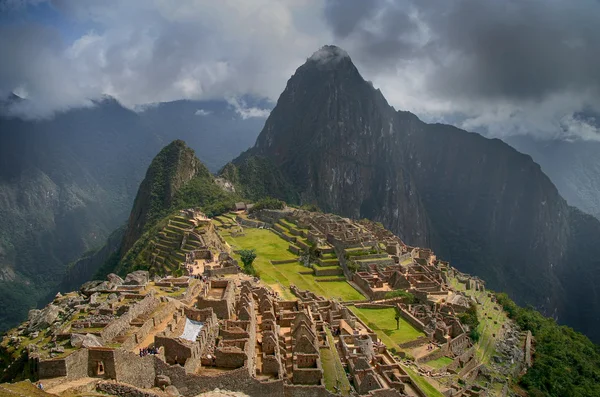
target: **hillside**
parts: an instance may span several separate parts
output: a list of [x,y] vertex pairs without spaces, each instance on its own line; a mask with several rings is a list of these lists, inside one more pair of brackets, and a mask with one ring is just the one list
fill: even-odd
[[409,244],[430,246],[462,270],[485,278],[491,288],[508,292],[520,304],[530,304],[585,333],[595,340],[599,340],[600,302],[595,286],[600,278],[600,247],[593,243],[599,224],[568,205],[548,178],[531,158],[518,152],[498,139],[490,139],[446,125],[425,123],[409,112],[397,111],[389,106],[380,91],[364,80],[346,53],[337,47],[327,46],[313,54],[291,77],[253,147],[244,153],[224,169],[223,175],[251,175],[253,183],[247,184],[239,177],[238,189],[245,192],[265,193],[281,198],[297,197],[297,203],[315,204],[324,210],[355,218],[367,218],[381,222]]
[[[137,189],[152,158],[162,146],[176,139],[186,139],[212,171],[216,170],[251,144],[262,126],[264,118],[243,118],[234,107],[224,101],[180,101],[156,104],[138,113],[127,109],[109,96],[89,107],[68,110],[48,119],[24,120],[0,116],[0,217],[3,221],[0,225],[0,331],[26,318],[27,308],[46,303],[45,296],[54,294],[62,280],[72,280],[77,284],[89,274],[72,263],[83,255],[90,258],[91,251],[99,250],[107,237],[127,220]],[[246,98],[248,106],[268,106],[262,102]]]

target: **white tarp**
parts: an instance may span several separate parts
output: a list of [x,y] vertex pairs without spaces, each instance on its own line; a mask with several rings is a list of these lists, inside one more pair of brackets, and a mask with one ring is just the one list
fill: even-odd
[[195,342],[198,334],[199,334],[204,324],[203,322],[196,321],[186,318],[186,322],[185,325],[184,330],[180,338],[190,341]]

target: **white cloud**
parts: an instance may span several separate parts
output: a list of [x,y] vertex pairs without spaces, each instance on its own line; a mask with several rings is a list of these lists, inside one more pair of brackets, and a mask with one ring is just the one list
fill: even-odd
[[227,102],[233,107],[237,114],[241,116],[243,119],[254,118],[267,118],[270,113],[270,109],[264,109],[256,107],[248,107],[245,101],[238,98],[232,97],[227,99]]
[[207,116],[212,114],[214,112],[202,109],[197,109],[194,114],[198,116]]
[[[36,104],[30,111],[38,115],[50,115],[53,111],[89,103],[89,99],[105,94],[116,97],[123,104],[132,108],[139,104],[184,99],[221,99],[233,96],[252,95],[276,100],[293,70],[305,61],[307,55],[326,42],[329,36],[325,23],[320,20],[320,9],[318,0],[251,0],[241,2],[230,0],[188,0],[175,2],[162,0],[116,0],[109,3],[69,1],[54,3],[55,7],[68,18],[94,28],[71,43],[65,43],[57,31],[46,27],[27,25],[15,27],[0,26],[0,52],[12,65],[0,67],[0,91],[8,92],[22,86],[28,93],[30,101]],[[245,109],[243,117],[264,117],[260,109]]]

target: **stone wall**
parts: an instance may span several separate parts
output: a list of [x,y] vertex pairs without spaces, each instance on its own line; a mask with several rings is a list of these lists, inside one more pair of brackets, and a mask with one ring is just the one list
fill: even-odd
[[236,274],[240,273],[240,271],[239,267],[235,266],[229,266],[227,267],[218,268],[210,269],[206,269],[205,272],[208,277],[214,277],[222,275]]
[[96,390],[110,395],[126,397],[161,397],[157,394],[153,393],[146,390],[140,390],[134,387],[128,385],[120,384],[109,382],[99,382],[96,386]]
[[528,368],[532,366],[531,352],[532,340],[532,335],[531,331],[527,331],[526,337],[525,348],[525,363]]
[[66,363],[64,359],[56,359],[52,360],[46,360],[38,362],[38,375],[39,379],[59,377],[67,376],[67,368]]
[[209,376],[205,376],[186,373],[184,368],[179,366],[170,366],[159,360],[155,360],[156,375],[165,375],[169,377],[173,385],[185,396],[194,396],[198,394],[214,390],[215,388],[238,391],[252,396],[269,397],[281,397],[284,393],[284,387],[282,379],[270,382],[261,382],[251,377],[249,371],[245,367],[225,372],[221,375]]
[[65,360],[67,371],[67,379],[76,379],[88,376],[88,365],[89,355],[87,349],[81,349],[76,351],[65,358]]
[[[87,367],[88,376],[99,377],[107,379],[116,379],[115,351],[113,349],[105,348],[91,348],[88,352],[89,357]],[[101,363],[103,368],[103,374],[98,374],[99,363]]]
[[154,357],[150,355],[149,356],[141,357],[137,354],[128,351],[120,350],[116,350],[115,355],[116,381],[135,385],[144,388],[150,388],[154,386],[155,375],[155,371],[153,363]]
[[160,302],[159,299],[152,295],[148,295],[139,302],[130,307],[129,311],[124,314],[120,317],[109,324],[102,330],[100,336],[105,344],[110,342],[117,335],[130,326],[130,322],[141,314],[146,312],[150,312],[156,309],[156,308]]
[[404,308],[400,308],[400,313],[402,317],[414,327],[423,332],[424,332],[425,325],[418,319],[406,310]]

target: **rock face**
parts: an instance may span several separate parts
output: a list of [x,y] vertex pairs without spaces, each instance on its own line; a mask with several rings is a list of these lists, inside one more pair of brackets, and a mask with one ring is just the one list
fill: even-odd
[[125,279],[124,284],[127,285],[145,285],[148,283],[149,279],[149,272],[147,271],[138,270],[128,274]]
[[38,331],[47,328],[51,325],[59,318],[60,308],[54,305],[49,305],[42,310],[31,310],[29,314],[29,321],[28,332]]
[[72,347],[78,348],[82,347],[86,348],[95,347],[99,347],[103,346],[102,341],[98,337],[94,335],[89,333],[84,335],[80,334],[75,334],[71,334],[70,343]]
[[537,164],[501,141],[490,139],[446,125],[425,123],[409,112],[395,111],[379,91],[362,78],[346,53],[335,47],[325,47],[306,61],[289,80],[255,145],[223,170],[222,176],[236,184],[247,194],[259,196],[263,193],[282,198],[294,197],[302,203],[314,203],[324,210],[356,218],[366,217],[378,221],[412,245],[431,246],[442,259],[449,260],[459,269],[483,277],[491,288],[507,292],[520,304],[531,304],[599,341],[600,304],[595,285],[600,279],[600,249],[591,236],[600,236],[600,223],[569,206]]
[[142,234],[145,227],[159,218],[163,210],[169,208],[176,193],[179,189],[197,175],[202,174],[211,175],[208,170],[196,157],[193,150],[186,146],[183,141],[176,140],[162,149],[152,162],[139,188],[128,222],[121,246],[121,257],[129,250]]

